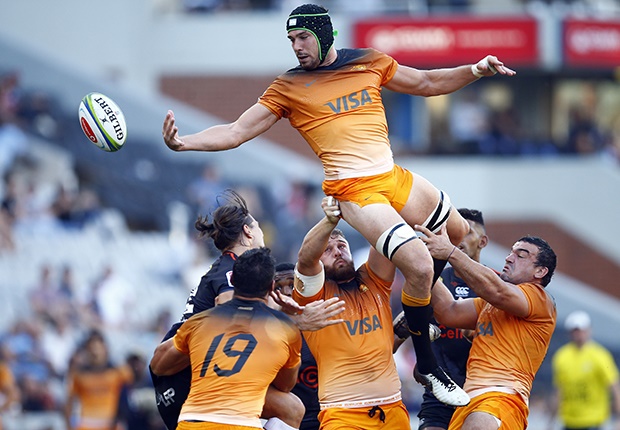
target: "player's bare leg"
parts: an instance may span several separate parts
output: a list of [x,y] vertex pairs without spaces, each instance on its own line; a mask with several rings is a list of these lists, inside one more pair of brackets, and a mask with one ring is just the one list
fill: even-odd
[[305,412],[305,408],[302,402],[295,394],[283,392],[272,386],[269,386],[265,399],[265,403],[262,411],[261,418],[266,419],[277,418],[290,427],[296,429],[300,427]]
[[[343,218],[360,233],[381,253],[389,252],[388,256],[405,278],[403,290],[403,307],[415,349],[420,376],[417,381],[429,386],[437,398],[445,403],[457,406],[461,406],[469,402],[469,398],[465,392],[452,381],[438,365],[431,348],[428,325],[432,315],[432,309],[430,305],[431,287],[433,280],[433,260],[424,243],[418,239],[412,227],[406,225],[405,221],[394,208],[386,204],[373,204],[361,207],[351,202],[340,202]],[[423,218],[411,214],[408,218],[414,220]],[[408,202],[402,214],[412,202]]]

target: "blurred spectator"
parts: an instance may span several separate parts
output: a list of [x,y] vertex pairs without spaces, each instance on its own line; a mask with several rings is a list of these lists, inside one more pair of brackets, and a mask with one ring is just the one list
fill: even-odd
[[71,357],[73,354],[78,343],[80,332],[75,324],[63,315],[50,317],[42,333],[41,338],[41,348],[56,377],[63,379],[66,375]]
[[21,90],[19,86],[19,73],[12,71],[0,77],[0,175],[7,173],[16,158],[26,155],[29,144],[26,136],[18,125],[18,111],[21,99]]
[[22,93],[20,85],[20,79],[19,72],[15,71],[10,71],[1,76],[0,77],[0,120],[17,124],[17,114],[21,103]]
[[24,375],[28,375],[40,381],[45,381],[51,378],[51,373],[50,365],[46,360],[40,342],[41,331],[39,322],[35,320],[23,319],[15,322],[3,339],[3,342],[6,347],[6,352],[11,362],[11,369],[16,379],[20,379]]
[[249,10],[251,6],[249,0],[183,0],[183,5],[186,12],[214,12],[230,10]]
[[102,332],[93,329],[88,335],[84,343],[77,348],[72,363],[67,382],[67,394],[64,414],[68,430],[81,429],[117,429],[116,422],[120,395],[123,385],[133,381],[133,375],[130,369],[125,366],[116,367],[110,362],[108,346]]
[[96,192],[92,189],[84,188],[78,191],[73,190],[69,190],[61,185],[58,190],[52,206],[52,211],[54,215],[63,227],[70,229],[79,229],[83,228],[88,224],[96,220],[100,217],[102,211],[100,199]]
[[37,283],[30,291],[29,296],[29,300],[30,306],[35,316],[43,321],[48,321],[52,319],[57,315],[65,315],[72,310],[72,305],[61,292],[59,284],[54,275],[54,269],[50,264],[46,263],[41,265],[39,269],[40,273]]
[[206,215],[216,207],[216,196],[227,188],[227,182],[221,179],[218,167],[212,164],[205,164],[202,169],[201,176],[190,183],[187,189],[187,194],[189,202],[192,206],[195,215]]
[[570,128],[566,146],[566,152],[573,154],[592,154],[601,152],[604,148],[606,143],[605,138],[602,132],[598,127],[593,117],[593,112],[579,107],[573,107],[570,111]]
[[79,319],[79,315],[76,308],[78,307],[77,300],[78,288],[75,282],[73,269],[71,265],[65,264],[61,270],[61,274],[58,286],[58,291],[59,295],[68,308],[66,314],[69,320],[77,323]]
[[520,154],[520,142],[521,128],[518,113],[513,107],[508,108],[493,112],[491,116],[490,132],[486,136],[480,143],[480,154],[487,155],[492,155],[511,156]]
[[10,215],[7,210],[4,209],[4,207],[0,207],[0,254],[4,251],[11,251],[15,250],[15,243],[13,235],[12,226],[12,220]]
[[454,151],[458,154],[475,154],[479,152],[480,143],[483,138],[489,131],[489,113],[485,104],[478,98],[478,94],[474,89],[465,87],[460,93],[453,95],[449,110],[449,126],[452,137],[454,141]]
[[34,91],[23,96],[17,113],[22,123],[31,130],[48,139],[54,139],[59,137],[59,129],[58,120],[53,113],[59,108],[52,106],[52,101],[49,94],[41,91]]
[[132,309],[136,304],[136,297],[134,293],[134,289],[131,284],[114,270],[113,266],[109,265],[104,268],[100,277],[96,282],[95,291],[95,297],[98,310],[105,328],[125,328],[128,321],[132,315]]
[[26,160],[30,144],[24,132],[15,124],[8,121],[0,115],[0,175],[3,176],[8,173],[11,168],[16,161],[22,159]]
[[147,371],[147,363],[145,357],[140,353],[134,352],[128,354],[126,358],[126,363],[133,373],[133,382],[125,385],[121,391],[119,407],[119,421],[125,426],[123,430],[164,430],[166,429],[158,413],[155,398],[155,393],[149,373]]
[[58,406],[53,395],[50,390],[46,381],[41,381],[26,374],[19,379],[19,386],[21,393],[21,404],[23,412],[41,412],[57,410]]

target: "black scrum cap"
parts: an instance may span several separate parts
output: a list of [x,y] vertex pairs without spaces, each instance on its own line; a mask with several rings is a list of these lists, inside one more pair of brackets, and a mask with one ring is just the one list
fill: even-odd
[[310,4],[304,4],[294,9],[289,16],[287,20],[287,32],[295,30],[306,30],[313,34],[317,40],[319,48],[319,59],[322,64],[329,50],[334,42],[334,32],[331,20],[328,14],[328,10],[321,6]]

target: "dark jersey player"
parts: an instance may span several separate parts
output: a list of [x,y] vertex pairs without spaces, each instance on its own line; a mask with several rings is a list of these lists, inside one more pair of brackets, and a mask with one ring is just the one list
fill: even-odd
[[[465,383],[466,372],[466,366],[471,346],[471,334],[463,330],[439,325],[433,317],[433,323],[438,325],[441,330],[441,336],[433,342],[431,346],[438,363],[461,388]],[[446,430],[454,411],[455,407],[446,404],[436,399],[429,389],[425,389],[421,408],[418,414],[419,420],[418,430]],[[458,246],[464,252],[472,259],[479,262],[481,250],[487,245],[488,241],[481,211],[462,208],[457,210],[470,225],[470,230]],[[443,282],[456,299],[463,298],[478,297],[475,293],[458,275],[452,267],[447,267],[442,271],[441,276]]]
[[[213,212],[211,221],[206,217],[197,219],[195,226],[201,237],[208,237],[212,239],[216,248],[222,252],[220,256],[202,278],[199,285],[190,294],[181,320],[173,325],[163,340],[173,337],[182,324],[193,315],[230,300],[233,295],[233,288],[230,282],[234,260],[246,251],[264,246],[264,236],[259,224],[250,214],[245,200],[233,190],[228,190],[218,198],[218,208]],[[167,428],[173,430],[177,428],[177,422],[184,402],[189,394],[191,381],[191,369],[189,366],[176,374],[164,376],[157,376],[151,371],[156,397],[158,410]],[[263,411],[263,418],[273,419],[269,426],[275,429],[285,429],[296,428],[303,417],[304,409],[303,404],[294,394],[282,392],[274,387],[270,387],[266,401],[269,405],[278,405],[272,410]]]
[[[292,392],[300,398],[305,407],[305,413],[302,422],[300,426],[300,430],[318,430],[320,425],[318,418],[320,407],[318,397],[318,373],[316,361],[309,349],[305,340],[302,336],[301,363],[297,382]],[[291,263],[279,263],[275,269],[275,290],[287,296],[292,296],[294,285],[294,271],[295,265]]]

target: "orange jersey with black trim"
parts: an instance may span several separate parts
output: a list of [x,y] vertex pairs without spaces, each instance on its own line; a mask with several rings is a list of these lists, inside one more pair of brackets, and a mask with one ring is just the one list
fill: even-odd
[[337,296],[345,302],[345,311],[337,317],[344,319],[343,323],[329,326],[317,331],[304,331],[304,337],[317,362],[319,386],[319,400],[322,406],[337,403],[345,403],[354,408],[356,402],[363,404],[367,401],[389,399],[400,398],[401,385],[392,353],[394,338],[390,302],[391,282],[386,282],[375,275],[368,267],[367,263],[358,269],[356,279],[350,282],[341,284],[328,280],[317,294],[311,297],[303,297],[295,290],[293,294],[294,299],[303,305],[319,299],[327,299]]
[[281,75],[271,84],[258,101],[279,118],[288,118],[292,126],[297,129],[322,162],[326,180],[376,175],[390,171],[393,166],[393,156],[390,146],[384,106],[381,97],[381,88],[392,79],[399,65],[392,57],[373,49],[363,49],[342,49],[337,51],[338,57],[331,65],[311,70],[305,70],[300,67],[292,69]]
[[111,367],[101,369],[81,368],[69,373],[68,380],[68,391],[69,397],[76,397],[80,405],[80,413],[77,427],[81,429],[109,429],[115,420],[118,408],[120,393],[123,385],[133,382],[133,374],[127,366]]
[[464,389],[469,393],[475,390],[496,386],[507,387],[520,394],[527,403],[535,376],[547,352],[550,340],[556,325],[557,313],[554,300],[542,286],[530,283],[518,284],[529,304],[529,314],[523,318],[512,315],[491,305],[480,297],[473,300],[478,313],[477,328],[467,365],[467,376]]
[[173,339],[176,348],[190,357],[192,373],[190,393],[181,410],[179,421],[195,420],[262,428],[259,418],[268,387],[282,368],[293,368],[301,362],[301,333],[293,321],[281,312],[269,308],[263,301],[245,300],[235,297],[231,301],[194,315],[181,326]]

